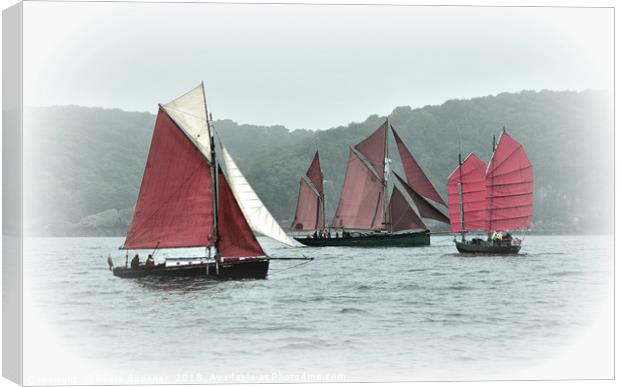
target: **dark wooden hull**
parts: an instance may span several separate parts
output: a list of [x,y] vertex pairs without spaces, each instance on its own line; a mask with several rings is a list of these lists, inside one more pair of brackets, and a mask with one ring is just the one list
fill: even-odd
[[467,241],[463,242],[455,241],[456,249],[461,253],[469,254],[488,255],[517,255],[521,249],[521,245],[503,244],[495,244],[484,241],[480,243],[471,243],[471,241]]
[[188,265],[170,266],[166,267],[163,263],[150,268],[142,266],[135,268],[117,267],[113,268],[113,274],[118,277],[125,278],[164,277],[190,277],[203,276],[219,280],[240,279],[263,279],[267,277],[269,263],[269,259],[255,258],[241,260],[227,261],[219,264],[219,271],[216,267],[215,262]]
[[411,233],[392,234],[386,233],[380,233],[350,237],[330,238],[294,237],[297,241],[307,246],[318,247],[328,246],[341,247],[405,247],[430,246],[430,232],[413,232]]

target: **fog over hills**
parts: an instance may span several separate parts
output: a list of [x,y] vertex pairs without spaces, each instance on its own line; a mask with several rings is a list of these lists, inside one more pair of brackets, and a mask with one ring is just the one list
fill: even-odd
[[[608,91],[524,91],[464,100],[450,100],[440,105],[413,109],[407,106],[396,107],[388,117],[440,193],[446,198],[446,180],[458,163],[459,144],[464,156],[473,150],[484,160],[490,159],[492,139],[505,126],[510,134],[523,144],[534,166],[535,185],[533,230],[541,232],[605,232],[611,230],[613,195],[613,112]],[[24,163],[25,231],[27,235],[69,236],[124,235],[129,223],[139,188],[155,119],[153,114],[75,106],[27,107],[24,112]],[[321,131],[303,130],[291,131],[281,126],[242,125],[230,120],[216,120],[215,127],[242,171],[277,220],[287,227],[294,215],[299,179],[307,168],[318,146],[326,180],[327,220],[332,218],[342,185],[349,145],[358,143],[386,118],[373,114],[364,121]],[[390,137],[390,155],[395,170],[400,171],[401,167],[394,143]]]

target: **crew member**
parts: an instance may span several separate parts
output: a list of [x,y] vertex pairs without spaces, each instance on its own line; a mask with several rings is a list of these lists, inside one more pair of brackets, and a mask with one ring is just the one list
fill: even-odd
[[134,269],[139,267],[139,256],[137,253],[133,258],[131,262],[131,268]]
[[147,259],[145,263],[145,267],[150,268],[154,267],[155,266],[155,262],[153,257],[152,254],[149,254]]

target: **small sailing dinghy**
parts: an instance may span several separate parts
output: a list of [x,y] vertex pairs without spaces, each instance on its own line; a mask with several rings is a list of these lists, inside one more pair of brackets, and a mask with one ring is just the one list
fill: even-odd
[[[343,187],[338,206],[330,229],[324,227],[323,183],[318,156],[318,151],[306,174],[301,180],[296,214],[292,227],[297,230],[316,230],[305,237],[294,237],[297,241],[308,246],[405,247],[430,245],[430,231],[421,218],[428,218],[449,224],[449,218],[431,204],[430,200],[445,206],[445,203],[395,130],[386,120],[371,135],[350,149]],[[394,135],[406,176],[406,180],[394,173],[395,179],[390,180],[390,162],[388,152],[388,133],[390,129]]]
[[[459,153],[459,165],[448,179],[448,203],[452,233],[461,233],[461,240],[454,239],[457,250],[461,253],[501,255],[517,255],[521,248],[521,239],[513,238],[509,231],[529,227],[532,218],[533,200],[533,175],[532,166],[522,145],[508,135],[504,128],[496,147],[493,139],[494,149],[488,166],[477,156],[471,152],[463,162]],[[481,230],[487,232],[487,238],[477,236],[467,241],[466,233]]]
[[[135,278],[149,276],[208,276],[220,279],[266,278],[270,261],[253,233],[257,232],[293,247],[293,242],[280,227],[251,187],[222,143],[217,146],[212,120],[207,108],[203,83],[182,96],[165,105],[160,105],[134,214],[122,249],[127,250],[125,267],[115,267],[111,270],[116,277]],[[203,257],[169,257],[159,264],[150,259],[142,265],[137,257],[128,267],[129,250],[181,249],[179,248],[205,248]]]

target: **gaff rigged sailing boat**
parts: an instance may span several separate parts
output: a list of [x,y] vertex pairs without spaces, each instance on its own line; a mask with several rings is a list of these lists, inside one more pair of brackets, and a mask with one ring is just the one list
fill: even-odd
[[207,108],[203,84],[165,105],[160,105],[141,186],[132,220],[122,249],[131,250],[151,249],[205,248],[205,256],[188,258],[166,258],[165,262],[157,264],[153,261],[147,260],[146,264],[141,264],[137,255],[130,266],[113,268],[113,274],[120,277],[131,278],[150,276],[187,276],[206,275],[222,279],[265,278],[268,272],[269,260],[254,235],[253,230],[289,245],[295,245],[273,218],[241,173],[224,146],[220,143],[220,156],[216,150],[213,124]]
[[[363,141],[350,148],[349,157],[341,196],[332,224],[333,233],[319,233],[295,239],[305,245],[312,246],[353,246],[362,247],[395,246],[404,247],[430,245],[430,232],[421,217],[434,219],[449,224],[449,219],[429,202],[429,199],[445,205],[442,199],[387,119],[379,128]],[[311,214],[316,207],[317,213],[322,202],[315,198],[322,193],[322,184],[313,183],[316,190],[305,188],[306,179],[302,178],[296,218],[302,213]],[[396,181],[389,185],[388,128],[392,130],[407,177],[406,181],[396,174]],[[310,222],[302,223],[301,229],[312,229],[312,225],[320,225],[318,217],[309,217]],[[318,176],[312,165],[305,177],[314,182],[312,176]],[[389,188],[393,190],[389,196]]]
[[325,229],[325,215],[323,185],[323,175],[320,164],[319,152],[317,151],[306,174],[300,180],[300,185],[297,206],[295,216],[290,228],[298,231],[321,230]]
[[[448,179],[448,197],[451,231],[461,233],[461,241],[455,240],[457,250],[462,253],[493,254],[517,254],[521,248],[521,240],[512,237],[508,231],[530,226],[532,215],[533,189],[533,177],[532,166],[521,144],[508,135],[504,129],[496,147],[493,139],[494,151],[488,167],[472,152],[463,162],[459,153],[459,165]],[[488,234],[487,239],[475,238],[467,241],[464,234],[474,230],[485,230]]]

